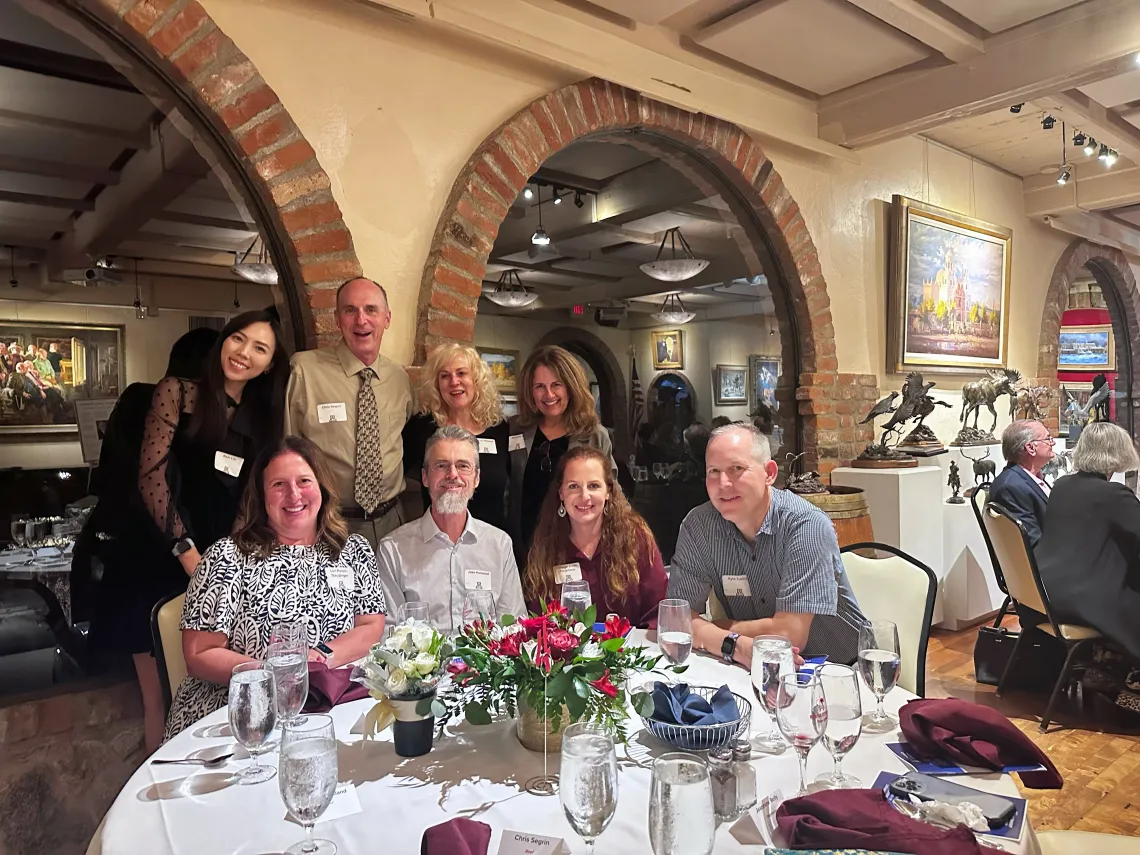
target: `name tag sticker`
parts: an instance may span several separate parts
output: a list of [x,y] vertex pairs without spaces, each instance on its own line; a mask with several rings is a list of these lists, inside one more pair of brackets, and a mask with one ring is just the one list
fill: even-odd
[[491,590],[491,570],[482,570],[468,569],[464,571],[465,573],[465,587],[467,591],[482,590]]
[[488,438],[478,438],[478,452],[481,454],[497,454],[497,447],[494,439]]
[[347,411],[346,404],[342,402],[335,403],[326,403],[318,404],[317,409],[318,422],[321,424],[332,422],[347,422]]
[[330,589],[335,590],[339,589],[351,592],[354,590],[354,573],[351,567],[341,564],[326,568],[326,579]]
[[742,597],[750,597],[751,595],[749,580],[746,575],[723,575],[722,580],[723,587],[726,596],[731,597],[737,596]]
[[508,830],[504,830],[499,844],[498,855],[566,855],[569,851],[565,844],[563,839]]
[[579,562],[570,563],[559,565],[554,568],[557,583],[561,585],[567,582],[582,580],[582,574]]
[[508,451],[525,450],[525,437],[521,434],[509,436],[508,445]]
[[237,456],[223,452],[219,450],[215,455],[215,469],[233,477],[239,477],[244,461],[242,457]]

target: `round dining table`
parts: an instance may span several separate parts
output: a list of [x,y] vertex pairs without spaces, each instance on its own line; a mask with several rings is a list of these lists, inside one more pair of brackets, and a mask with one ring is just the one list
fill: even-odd
[[[340,855],[419,853],[424,830],[459,816],[484,822],[492,828],[489,853],[495,855],[504,830],[565,838],[572,853],[585,849],[564,818],[559,798],[528,793],[525,783],[547,771],[557,774],[560,756],[530,752],[518,742],[513,719],[477,726],[462,722],[451,723],[428,754],[414,759],[396,756],[389,731],[368,742],[359,734],[361,720],[374,701],[367,699],[336,706],[332,711],[338,742],[339,782],[354,784],[362,811],[316,824],[316,836],[334,841]],[[287,817],[276,780],[254,785],[233,785],[231,775],[249,761],[240,750],[220,769],[144,763],[130,779],[106,814],[98,842],[104,855],[276,855],[303,838],[302,828]],[[672,750],[650,735],[631,711],[628,745],[618,747],[619,773],[618,803],[614,818],[597,842],[596,855],[651,853],[647,823],[653,758]],[[151,759],[203,756],[236,748],[223,707],[165,743]],[[862,734],[842,766],[869,787],[881,771],[903,774],[909,769],[885,744],[900,741],[898,730],[884,734]],[[727,686],[738,695],[753,699],[749,673],[710,657],[693,655],[683,679],[693,685]],[[798,790],[797,758],[791,748],[781,755],[753,757],[761,800],[778,790],[786,798]],[[1018,790],[1010,776],[997,773],[954,778],[958,782],[997,794],[1018,797]],[[718,827],[713,853],[761,853],[763,846],[740,843],[727,821]],[[1038,855],[1037,842],[1027,820],[1019,841],[1000,840],[1004,851]],[[819,744],[808,759],[810,778],[831,770],[832,759]],[[914,696],[898,687],[887,695],[886,706],[892,713]],[[634,631],[630,640],[658,650],[644,631]],[[754,703],[753,730],[768,720]],[[869,710],[875,701],[864,685],[864,709]],[[275,751],[258,759],[276,765]]]

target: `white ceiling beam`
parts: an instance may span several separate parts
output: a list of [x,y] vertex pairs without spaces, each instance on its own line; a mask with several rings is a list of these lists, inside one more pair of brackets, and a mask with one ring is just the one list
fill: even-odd
[[1082,120],[1081,128],[1087,132],[1092,128],[1097,139],[1135,163],[1140,163],[1140,129],[1125,120],[1115,113],[1077,89],[1070,89],[1055,94],[1051,97],[1061,106],[1070,124],[1075,124],[1069,114]]
[[1104,210],[1140,203],[1140,167],[1104,169],[1098,173],[1099,167],[1092,163],[1075,168],[1075,178],[1063,186],[1057,185],[1054,174],[1029,177],[1023,180],[1025,213],[1026,217],[1058,216]]
[[985,53],[949,67],[891,75],[823,97],[819,103],[819,135],[837,144],[858,148],[926,131],[947,122],[987,112],[1110,77],[1135,68],[1135,56],[1140,47],[1140,4],[1130,0],[1094,0],[1008,30],[985,41]]
[[127,147],[139,149],[146,148],[149,143],[149,135],[147,131],[133,132],[103,126],[71,121],[0,108],[0,126],[15,127],[29,127],[78,136],[117,141]]
[[1059,231],[1097,243],[1114,247],[1134,256],[1140,255],[1140,229],[1125,224],[1100,215],[1088,213],[1075,213],[1060,217],[1046,217],[1046,223]]
[[113,170],[95,167],[22,157],[6,154],[0,154],[0,172],[5,172],[85,182],[109,186],[119,183],[119,173]]
[[956,62],[967,61],[985,52],[984,41],[922,5],[916,0],[846,0],[851,4],[908,35]]
[[0,190],[0,202],[37,207],[57,208],[74,211],[93,211],[96,203],[91,199],[85,199],[69,198],[4,190]]

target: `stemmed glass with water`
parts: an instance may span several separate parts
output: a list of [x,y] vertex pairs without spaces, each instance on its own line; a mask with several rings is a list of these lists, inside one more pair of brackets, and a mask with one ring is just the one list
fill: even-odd
[[586,845],[586,855],[592,855],[596,838],[607,828],[615,813],[618,794],[618,773],[614,741],[609,732],[595,723],[578,722],[565,727],[561,745],[561,769],[559,779],[559,793],[564,815],[575,832],[582,837]]
[[833,759],[833,771],[820,776],[816,780],[828,789],[859,788],[863,784],[856,778],[842,772],[842,760],[857,742],[862,728],[862,707],[859,680],[854,670],[850,666],[828,663],[817,670],[827,704],[827,722],[822,741]]
[[648,824],[651,847],[654,855],[711,855],[716,829],[711,783],[707,766],[699,757],[684,753],[667,753],[656,759],[653,764]]
[[328,715],[318,714],[287,722],[283,728],[279,761],[280,771],[279,783],[282,799],[291,817],[305,828],[305,839],[286,850],[287,855],[335,855],[337,848],[332,841],[312,838],[313,825],[328,807],[334,796],[338,780],[337,746],[332,719]]
[[757,752],[772,755],[783,754],[788,746],[775,728],[774,719],[780,678],[795,672],[794,657],[791,642],[783,636],[756,636],[753,641],[753,649],[751,663],[751,680],[754,693],[767,717],[768,726],[766,731],[753,736],[750,741],[753,748]]
[[466,592],[462,609],[462,620],[464,625],[469,625],[478,620],[484,621],[497,620],[498,616],[496,611],[494,598],[492,592],[488,590],[471,590]]
[[776,701],[776,718],[780,732],[797,753],[799,760],[800,788],[797,795],[807,794],[806,773],[808,756],[812,748],[819,742],[828,725],[828,706],[819,677],[813,673],[793,673],[780,678]]
[[272,642],[267,649],[266,660],[273,674],[275,685],[276,703],[279,720],[284,723],[294,721],[300,714],[308,695],[309,679],[307,649],[300,640]]
[[875,696],[877,703],[875,711],[864,716],[862,722],[863,729],[871,733],[881,733],[893,730],[898,723],[897,719],[884,710],[884,697],[898,682],[901,666],[900,648],[897,627],[892,621],[870,621],[860,630],[858,642],[858,667],[865,683]]
[[410,619],[418,621],[430,623],[429,610],[429,603],[420,601],[410,601],[400,605],[397,616],[398,618],[398,623],[403,623]]
[[688,601],[683,599],[666,599],[659,602],[657,630],[659,646],[665,658],[674,666],[684,665],[690,654],[692,649],[692,610]]
[[592,603],[592,597],[588,581],[583,579],[569,580],[562,584],[560,602],[573,616],[576,612],[585,612]]
[[234,666],[229,684],[228,707],[229,725],[236,740],[251,755],[252,764],[235,775],[236,782],[243,785],[259,783],[270,780],[277,774],[277,770],[270,766],[259,766],[257,758],[268,750],[269,738],[277,723],[277,715],[275,681],[273,673],[267,664],[259,661],[251,661]]

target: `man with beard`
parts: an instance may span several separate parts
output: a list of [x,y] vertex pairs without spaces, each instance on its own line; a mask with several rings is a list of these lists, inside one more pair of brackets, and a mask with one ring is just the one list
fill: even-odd
[[440,427],[427,442],[421,478],[431,497],[431,508],[418,520],[403,525],[378,542],[376,565],[390,615],[397,621],[404,602],[427,602],[431,623],[442,632],[455,631],[462,623],[462,612],[466,593],[477,590],[491,590],[495,603],[493,620],[504,614],[526,615],[525,603],[511,541],[507,533],[469,515],[467,505],[479,481],[478,441],[470,432],[456,425]]

